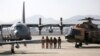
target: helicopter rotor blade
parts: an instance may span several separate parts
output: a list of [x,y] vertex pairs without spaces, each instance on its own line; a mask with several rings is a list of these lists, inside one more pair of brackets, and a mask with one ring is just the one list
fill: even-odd
[[100,19],[92,19],[95,21],[100,21]]

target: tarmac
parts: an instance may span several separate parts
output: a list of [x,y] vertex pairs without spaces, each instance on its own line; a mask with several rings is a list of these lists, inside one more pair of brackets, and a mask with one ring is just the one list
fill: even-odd
[[[81,48],[76,48],[74,47],[75,43],[70,43],[66,41],[64,36],[62,36],[58,35],[60,36],[62,40],[62,45],[61,43],[62,48],[61,49],[55,48],[57,49],[52,48],[51,50],[50,48],[48,49],[44,48],[43,50],[41,47],[41,43],[36,44],[38,43],[32,44],[27,44],[27,48],[26,46],[25,48],[23,44],[21,44],[19,49],[16,49],[15,47],[15,54],[12,54],[10,50],[11,46],[9,45],[5,45],[0,47],[0,56],[100,56],[100,45],[99,44],[95,44],[83,45],[83,47]],[[32,36],[34,41],[35,40],[37,39],[37,40],[41,39],[42,36]],[[54,37],[59,37],[57,36],[51,36]],[[49,37],[51,37],[50,35]]]

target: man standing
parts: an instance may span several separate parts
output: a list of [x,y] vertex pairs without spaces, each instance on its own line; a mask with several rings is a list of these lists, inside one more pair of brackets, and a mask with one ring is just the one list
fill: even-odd
[[54,36],[54,41],[53,39],[54,44],[54,48],[56,48],[57,44],[57,40]]
[[46,37],[46,47],[48,50],[49,43],[49,39],[47,35]]
[[58,37],[58,48],[61,48],[61,41],[62,41],[60,37]]
[[41,42],[42,42],[42,48],[45,48],[45,40],[43,35]]
[[53,42],[52,37],[50,37],[50,48],[52,48],[52,44]]

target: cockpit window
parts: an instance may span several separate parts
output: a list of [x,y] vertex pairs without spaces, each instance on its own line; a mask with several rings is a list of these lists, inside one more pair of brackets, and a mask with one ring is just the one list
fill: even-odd
[[70,34],[73,35],[80,35],[81,32],[80,31],[75,29],[71,29],[71,30]]
[[17,28],[15,29],[21,30],[23,28],[21,27],[23,26],[19,25],[15,27]]

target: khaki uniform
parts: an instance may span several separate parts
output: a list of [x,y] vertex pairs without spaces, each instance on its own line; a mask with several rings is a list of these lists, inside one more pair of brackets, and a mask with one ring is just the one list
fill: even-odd
[[50,48],[52,48],[52,45],[53,41],[51,36],[50,41]]
[[62,38],[58,37],[58,48],[61,48],[61,39]]
[[50,47],[49,46],[49,39],[47,35],[46,40],[46,48]]
[[45,40],[43,36],[41,41],[42,43],[42,48],[45,48]]
[[54,36],[53,44],[54,42],[54,48],[58,47],[57,46],[57,40]]

